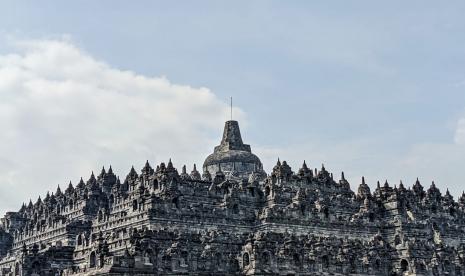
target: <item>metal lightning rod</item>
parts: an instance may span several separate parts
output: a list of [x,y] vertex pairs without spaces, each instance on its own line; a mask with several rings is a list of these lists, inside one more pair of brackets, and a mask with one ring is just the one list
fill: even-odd
[[232,113],[233,115],[232,104],[232,97],[230,97],[230,113],[231,121],[232,121],[233,116]]

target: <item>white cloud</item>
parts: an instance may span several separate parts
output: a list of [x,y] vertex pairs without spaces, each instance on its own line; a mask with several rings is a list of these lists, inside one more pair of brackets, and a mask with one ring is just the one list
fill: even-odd
[[[452,194],[457,198],[465,189],[464,183],[465,179],[463,177],[462,172],[464,168],[465,160],[465,118],[460,118],[457,122],[455,134],[450,143],[420,143],[411,147],[408,153],[400,159],[397,165],[399,172],[413,177],[412,172],[417,172],[417,175],[425,179],[432,180],[440,187],[443,193],[448,188]],[[430,183],[424,183],[429,187]]]
[[[55,188],[57,184],[65,185],[70,178],[75,183],[82,174],[87,179],[91,169],[97,170],[103,165],[112,164],[117,173],[124,177],[131,165],[140,166],[148,159],[153,163],[164,161],[171,157],[179,168],[183,162],[202,162],[202,157],[209,152],[218,139],[217,135],[229,113],[227,105],[206,88],[196,88],[172,83],[164,77],[150,77],[116,69],[92,57],[66,39],[54,40],[40,40],[16,41],[12,53],[0,56],[0,212],[18,208],[21,202]],[[241,110],[235,110],[237,119],[244,117]]]
[[462,173],[465,162],[465,146],[452,143],[448,144],[432,143],[423,143],[413,146],[409,152],[395,165],[398,169],[399,173],[414,178],[414,173],[422,179],[424,186],[429,187],[433,179],[436,184],[440,188],[443,193],[448,189],[456,199],[465,189],[463,184],[464,179]]
[[465,118],[461,118],[460,120],[459,118],[457,125],[454,139],[456,144],[463,145],[465,145]]
[[344,171],[346,177],[351,184],[352,190],[356,191],[360,183],[361,175],[365,177],[372,189],[376,187],[377,180],[383,183],[386,179],[392,185],[398,185],[401,179],[406,186],[412,186],[418,176],[424,188],[428,189],[433,180],[444,194],[447,188],[456,199],[465,189],[464,183],[465,179],[462,174],[465,162],[465,118],[458,120],[455,136],[455,143],[451,137],[451,142],[436,143],[430,142],[413,144],[404,151],[394,149],[385,140],[373,138],[363,138],[351,141],[332,143],[326,143],[322,141],[309,141],[305,144],[297,145],[289,145],[285,147],[255,147],[255,151],[265,165],[265,170],[270,171],[276,162],[277,156],[289,163],[296,173],[305,158],[308,166],[319,168],[324,162],[326,169],[334,173],[335,180],[340,179],[340,172]]
[[[379,162],[383,153],[376,149],[377,145],[375,140],[364,138],[336,143],[330,143],[323,141],[308,141],[304,144],[289,145],[285,147],[276,148],[271,146],[269,147],[255,147],[255,151],[264,164],[265,170],[269,172],[276,163],[277,157],[280,157],[281,161],[286,160],[294,172],[297,172],[305,159],[308,167],[320,169],[323,163],[327,170],[334,174],[334,180],[339,181],[342,170],[351,185],[352,190],[356,190],[361,181],[361,177],[364,176],[372,186],[375,186],[377,180],[382,180],[387,177],[386,170],[383,166],[384,162]],[[387,161],[388,157],[384,155],[384,160]]]

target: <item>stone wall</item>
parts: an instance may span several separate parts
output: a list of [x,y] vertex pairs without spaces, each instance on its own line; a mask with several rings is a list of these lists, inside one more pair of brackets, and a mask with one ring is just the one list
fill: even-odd
[[59,189],[34,203],[25,205],[17,212],[8,214],[3,221],[14,219],[15,223],[4,224],[0,232],[0,275],[255,275],[464,275],[465,255],[465,195],[454,201],[448,192],[441,194],[434,184],[425,191],[419,182],[407,189],[402,184],[395,188],[386,183],[372,193],[363,179],[357,192],[353,192],[344,176],[338,181],[323,167],[319,170],[310,170],[305,163],[295,174],[285,161],[278,162],[269,176],[263,179],[250,174],[248,180],[226,175],[220,171],[203,180],[195,169],[189,174],[183,169],[180,175],[171,162],[159,165],[154,169],[147,163],[138,174],[133,167],[122,183],[112,170],[103,170],[97,177],[92,174],[87,183],[81,180],[75,188],[71,183],[65,191]]

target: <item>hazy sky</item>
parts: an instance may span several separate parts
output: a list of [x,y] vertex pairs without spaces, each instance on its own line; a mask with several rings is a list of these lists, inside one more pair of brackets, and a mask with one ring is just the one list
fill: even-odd
[[228,99],[234,97],[235,116],[240,122],[244,139],[261,158],[268,172],[279,157],[289,162],[296,171],[304,159],[314,168],[323,164],[338,177],[342,169],[355,190],[363,174],[371,186],[386,179],[393,185],[401,180],[410,187],[417,176],[427,188],[433,179],[443,192],[448,186],[455,198],[465,187],[463,172],[465,165],[465,5],[462,1],[252,1],[30,1],[0,1],[0,212],[18,208],[22,202],[71,181],[76,184],[81,175],[87,180],[90,173],[110,164],[122,178],[133,164],[138,170],[148,158],[154,165],[171,157],[176,166],[200,164],[219,142],[224,122],[228,117]]

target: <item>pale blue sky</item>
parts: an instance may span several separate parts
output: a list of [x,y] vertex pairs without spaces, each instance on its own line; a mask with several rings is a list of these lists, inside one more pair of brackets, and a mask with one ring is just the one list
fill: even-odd
[[[465,2],[459,1],[262,1],[73,1],[0,1],[0,32],[4,38],[54,40],[68,35],[74,45],[94,58],[120,70],[129,70],[141,75],[152,77],[165,76],[171,83],[208,88],[223,103],[233,96],[235,105],[243,111],[242,121],[244,138],[262,157],[265,167],[269,169],[277,158],[288,159],[296,171],[303,159],[314,166],[324,163],[337,174],[344,169],[351,179],[353,187],[357,186],[361,175],[366,175],[372,187],[378,179],[396,184],[402,179],[410,186],[418,175],[427,187],[433,178],[441,188],[450,187],[456,197],[465,185],[461,172],[465,166],[465,123],[460,123],[465,114]],[[222,128],[221,124],[216,131],[208,130],[208,148],[215,144]],[[16,51],[7,43],[1,43],[0,54],[6,55]],[[193,162],[201,163],[206,150]],[[40,183],[47,188],[52,184]],[[68,173],[77,178],[71,169]]]

